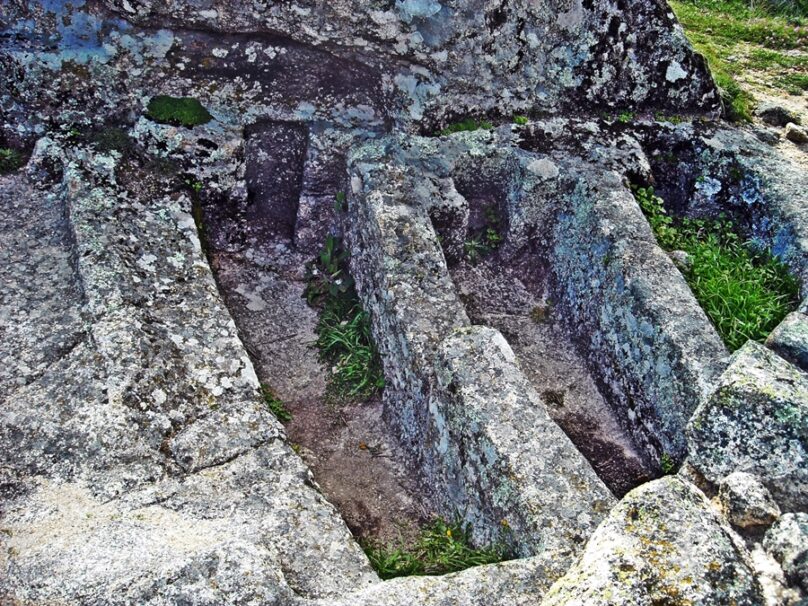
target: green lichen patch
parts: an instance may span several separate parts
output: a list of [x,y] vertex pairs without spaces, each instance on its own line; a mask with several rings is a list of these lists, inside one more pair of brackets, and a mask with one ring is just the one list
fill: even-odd
[[17,150],[10,148],[0,148],[0,174],[7,174],[15,171],[22,167],[25,163],[23,155]]
[[799,281],[789,273],[787,266],[769,253],[743,240],[732,223],[727,219],[703,220],[670,217],[664,207],[664,201],[655,194],[653,188],[633,187],[635,197],[646,216],[660,246],[667,251],[684,251],[690,258],[690,267],[683,273],[695,296],[730,350],[737,351],[747,340],[764,341],[769,334],[799,303]]
[[162,95],[150,99],[146,114],[151,119],[161,123],[177,126],[193,127],[204,124],[212,120],[212,116],[202,104],[195,98],[186,97],[180,98]]
[[474,566],[496,563],[508,559],[508,553],[503,542],[489,547],[476,548],[472,545],[470,528],[458,520],[450,523],[442,519],[437,519],[422,530],[413,546],[368,544],[363,547],[372,565],[383,580],[406,576],[438,575],[461,571]]

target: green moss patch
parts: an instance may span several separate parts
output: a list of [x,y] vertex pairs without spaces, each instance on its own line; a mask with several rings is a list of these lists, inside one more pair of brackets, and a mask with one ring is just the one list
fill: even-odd
[[731,351],[738,350],[747,340],[764,341],[769,334],[799,303],[799,282],[789,272],[787,267],[769,253],[743,240],[732,223],[725,219],[711,220],[675,219],[666,213],[663,200],[655,195],[653,188],[634,187],[634,194],[648,220],[661,247],[667,251],[682,250],[689,254],[690,264],[684,275],[696,298]]
[[161,123],[179,126],[192,127],[204,124],[212,120],[211,115],[198,99],[189,97],[179,98],[167,96],[155,96],[149,103],[146,114],[151,119]]
[[504,543],[484,548],[474,548],[471,543],[470,528],[459,521],[449,523],[441,519],[437,519],[422,530],[413,546],[368,544],[364,547],[366,554],[380,578],[385,579],[408,576],[438,575],[461,571],[474,566],[496,563],[509,558]]
[[480,130],[489,130],[493,128],[493,124],[488,121],[471,118],[466,119],[455,123],[450,124],[439,133],[441,136],[455,133]]

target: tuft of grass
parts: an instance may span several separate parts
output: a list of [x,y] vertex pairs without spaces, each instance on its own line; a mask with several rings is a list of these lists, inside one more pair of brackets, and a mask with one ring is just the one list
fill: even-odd
[[292,417],[291,412],[287,409],[283,403],[268,386],[261,384],[261,392],[265,402],[270,410],[278,420],[284,423],[291,421]]
[[527,116],[521,115],[515,115],[513,118],[513,122],[517,125],[524,126],[522,125],[526,125],[529,123],[529,119]]
[[732,223],[726,219],[702,220],[683,218],[675,220],[666,213],[663,200],[655,195],[653,188],[633,187],[634,194],[649,222],[660,246],[667,251],[684,250],[691,258],[691,267],[684,275],[696,298],[731,351],[739,349],[747,340],[764,341],[769,334],[799,303],[799,281],[789,273],[787,266],[774,257],[769,250],[762,250],[743,240]]
[[157,122],[179,126],[192,127],[204,124],[212,120],[212,116],[196,98],[186,97],[180,98],[162,95],[152,98],[148,105],[146,115]]
[[338,214],[345,212],[346,208],[347,197],[345,192],[340,191],[335,194],[334,207],[335,212]]
[[627,124],[633,121],[635,117],[634,113],[630,111],[622,111],[617,117],[617,121],[622,124]]
[[0,148],[0,174],[7,174],[16,171],[24,165],[24,158],[20,152],[11,148]]
[[[713,67],[712,71],[715,82],[719,90],[724,108],[724,113],[727,120],[734,122],[752,122],[752,112],[755,104],[754,99],[751,94],[741,88],[740,86],[730,73],[719,67]],[[714,60],[710,61],[709,55],[705,53],[711,66],[715,66],[719,64]]]
[[778,77],[776,83],[789,94],[797,96],[808,90],[808,73],[790,73]]
[[333,366],[329,384],[332,394],[343,400],[363,399],[371,396],[385,386],[379,355],[372,338],[369,314],[363,309],[348,269],[349,263],[349,253],[342,245],[341,239],[335,236],[329,236],[317,260],[309,266],[307,285],[304,295],[310,305],[320,308],[316,345],[320,352],[321,359]]
[[424,528],[412,547],[371,544],[364,545],[364,550],[377,573],[383,580],[406,576],[438,575],[461,571],[476,566],[495,563],[508,559],[508,552],[503,543],[483,548],[472,547],[470,527],[457,520],[451,523],[439,518]]
[[491,122],[483,120],[482,121],[472,118],[468,118],[466,119],[449,125],[438,133],[442,136],[460,132],[483,130],[489,130],[493,128],[493,124]]
[[671,456],[667,453],[663,453],[660,459],[660,467],[664,475],[672,475],[675,471],[676,466],[675,462]]

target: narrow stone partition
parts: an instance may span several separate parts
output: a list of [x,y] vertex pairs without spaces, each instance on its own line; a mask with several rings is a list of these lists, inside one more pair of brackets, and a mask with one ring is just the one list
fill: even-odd
[[460,514],[471,523],[476,541],[507,540],[521,556],[541,554],[547,577],[556,578],[565,570],[614,503],[614,498],[562,430],[549,418],[539,398],[516,364],[515,356],[501,334],[492,329],[471,327],[450,279],[438,238],[429,219],[429,202],[440,204],[442,186],[382,157],[380,149],[370,144],[352,158],[351,234],[354,249],[353,270],[361,294],[374,319],[374,330],[383,359],[388,383],[385,392],[385,417],[395,428],[439,506],[448,515]]
[[571,180],[553,231],[553,242],[549,251],[553,275],[565,319],[583,343],[591,369],[596,373],[606,395],[650,461],[681,460],[686,450],[684,428],[699,401],[709,392],[712,382],[726,365],[727,350],[670,258],[658,247],[649,227],[631,193],[618,173],[582,174],[578,166],[568,165],[560,170],[569,175],[579,174]]

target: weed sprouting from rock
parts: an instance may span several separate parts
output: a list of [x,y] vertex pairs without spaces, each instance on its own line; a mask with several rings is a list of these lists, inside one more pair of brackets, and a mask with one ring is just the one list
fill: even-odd
[[269,387],[265,385],[261,385],[261,392],[268,407],[278,420],[284,423],[291,421],[292,417],[291,413]]
[[198,99],[187,97],[179,98],[162,95],[151,98],[147,110],[147,116],[157,122],[179,126],[192,127],[204,124],[212,120],[212,116],[202,105]]
[[23,155],[17,150],[9,148],[0,148],[0,174],[7,174],[15,171],[22,167],[24,163]]
[[364,547],[366,554],[380,578],[385,579],[408,576],[438,575],[461,571],[474,566],[496,563],[508,559],[509,555],[504,540],[490,547],[476,548],[472,545],[470,527],[464,524],[458,519],[450,523],[442,519],[437,519],[422,530],[420,535],[413,546],[368,544]]
[[464,251],[467,259],[471,264],[475,265],[484,257],[490,254],[500,247],[504,240],[504,238],[500,232],[502,221],[496,209],[491,206],[484,211],[485,223],[478,229],[473,231],[468,239],[464,244]]
[[663,200],[655,195],[653,188],[633,187],[634,195],[647,218],[660,246],[667,251],[684,251],[689,256],[689,267],[683,273],[695,296],[715,326],[728,348],[734,352],[748,340],[763,341],[768,335],[799,302],[799,282],[789,272],[787,266],[772,256],[770,251],[761,249],[743,240],[732,223],[725,218],[710,220],[683,218],[674,219],[665,210]]
[[670,475],[674,473],[676,467],[675,462],[671,456],[667,453],[663,453],[660,459],[660,467],[664,475]]
[[322,360],[332,365],[330,388],[333,395],[342,400],[365,399],[384,387],[384,380],[378,353],[372,339],[369,314],[363,309],[348,269],[349,253],[342,245],[341,239],[335,236],[329,236],[317,260],[309,266],[308,284],[304,294],[309,304],[320,309],[320,316],[317,328],[317,344]]

